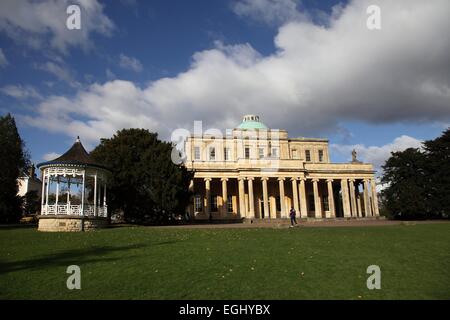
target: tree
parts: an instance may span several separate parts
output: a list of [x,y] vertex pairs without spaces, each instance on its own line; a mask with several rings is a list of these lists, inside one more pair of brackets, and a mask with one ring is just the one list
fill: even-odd
[[30,215],[34,214],[39,211],[40,207],[40,200],[37,191],[33,190],[32,191],[28,191],[22,198],[22,203],[23,215]]
[[188,190],[189,183],[193,175],[183,167],[174,164],[171,159],[172,144],[160,141],[156,133],[152,133],[143,129],[124,129],[119,131],[110,139],[102,139],[100,144],[93,150],[91,154],[95,160],[112,170],[111,179],[108,183],[109,195],[109,209],[114,210],[123,210],[125,220],[129,222],[166,222],[175,214],[183,214],[190,198]]
[[394,152],[382,167],[384,172],[381,181],[388,186],[382,191],[383,207],[395,218],[448,218],[450,213],[450,127],[439,137],[433,140],[423,142],[423,150],[410,148],[400,152]]
[[429,209],[427,205],[426,174],[425,169],[426,157],[419,149],[409,148],[401,152],[393,152],[391,156],[382,167],[384,174],[380,182],[389,185],[381,192],[385,202],[385,206],[394,218],[425,218],[429,213]]
[[426,156],[427,156],[427,174],[429,178],[428,188],[430,195],[429,204],[435,214],[441,217],[450,215],[450,127],[441,136],[433,140],[426,141],[423,143]]
[[10,223],[19,222],[21,215],[21,200],[18,194],[18,185],[17,180],[21,172],[25,171],[29,165],[29,158],[27,153],[24,149],[24,144],[18,132],[14,118],[9,113],[7,115],[0,117],[0,162],[2,165],[2,169],[0,172],[0,223]]

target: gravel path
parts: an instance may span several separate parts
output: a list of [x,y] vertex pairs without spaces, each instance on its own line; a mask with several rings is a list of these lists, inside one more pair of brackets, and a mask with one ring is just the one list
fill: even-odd
[[[335,220],[329,221],[316,221],[300,222],[296,227],[305,228],[316,227],[364,227],[377,226],[400,225],[430,224],[443,223],[450,223],[448,220],[437,220],[415,221],[404,221],[382,220],[345,220],[343,221]],[[222,224],[214,223],[210,224],[208,223],[184,225],[162,226],[154,226],[154,228],[192,228],[196,229],[215,228],[285,228],[289,228],[290,224],[287,220],[286,222],[274,223],[227,223],[229,224],[221,223]]]

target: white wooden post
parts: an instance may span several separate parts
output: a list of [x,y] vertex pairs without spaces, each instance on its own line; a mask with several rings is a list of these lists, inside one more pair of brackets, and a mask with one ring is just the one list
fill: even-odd
[[85,190],[85,170],[83,171],[82,180],[82,191],[81,208],[81,215],[84,216],[84,206]]
[[49,191],[50,179],[50,174],[48,174],[47,177],[46,195],[46,211],[48,214],[48,195]]
[[44,206],[45,202],[44,203],[45,195],[45,178],[46,180],[45,173],[45,168],[42,172],[42,182],[41,199],[41,214],[46,214],[48,213],[44,210]]
[[106,183],[104,183],[104,193],[103,206],[106,206]]
[[97,171],[94,176],[94,216],[97,216]]
[[106,183],[104,183],[104,187],[103,202],[103,216],[106,217],[107,217],[106,199]]
[[70,177],[68,177],[68,183],[67,198],[67,214],[69,215],[71,214],[70,209]]
[[59,176],[57,176],[56,194],[55,210],[55,213],[58,214],[58,208],[59,192]]

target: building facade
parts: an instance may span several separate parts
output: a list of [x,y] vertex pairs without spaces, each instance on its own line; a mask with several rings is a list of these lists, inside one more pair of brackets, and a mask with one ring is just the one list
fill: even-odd
[[40,179],[38,178],[36,174],[34,165],[32,165],[29,170],[29,171],[22,174],[18,179],[18,195],[21,196],[25,196],[28,192],[33,191],[35,191],[40,198],[41,194],[41,187],[42,183]]
[[286,130],[270,129],[255,115],[245,115],[240,126],[223,134],[192,134],[185,140],[186,167],[194,172],[194,177],[189,187],[193,195],[191,204],[188,209],[191,216],[195,219],[227,220],[232,219],[279,219],[288,218],[291,206],[301,218],[350,218],[375,217],[379,215],[376,189],[373,166],[356,160],[356,153],[353,153],[353,160],[349,163],[330,163],[328,140],[313,138],[289,138]]

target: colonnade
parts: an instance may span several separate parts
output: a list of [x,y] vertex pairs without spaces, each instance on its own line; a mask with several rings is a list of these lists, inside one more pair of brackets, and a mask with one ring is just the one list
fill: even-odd
[[[220,180],[220,191],[215,196],[221,196],[221,208],[217,210],[221,217],[234,216],[251,219],[262,218],[261,214],[256,217],[255,200],[260,200],[259,213],[263,210],[265,219],[288,218],[291,206],[295,209],[298,217],[330,218],[341,217],[347,218],[370,217],[379,215],[376,185],[373,178],[323,177],[299,177],[240,176],[236,177],[216,177],[195,178],[197,185],[203,181],[202,194],[197,193],[196,196],[203,196],[201,212],[196,212],[194,207],[194,215],[200,214],[205,218],[212,218],[211,197],[211,185],[212,181]],[[276,194],[279,202],[274,209],[269,200],[269,188],[273,191],[276,186],[275,179],[278,183]],[[228,212],[230,192],[228,186],[232,184],[235,190],[233,208],[236,207],[235,212]],[[196,184],[192,180],[190,188],[195,195]],[[255,195],[255,187],[262,191]],[[287,188],[287,182],[292,185]]]

